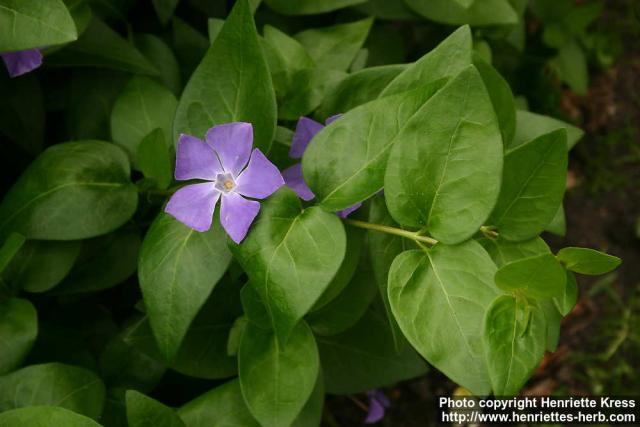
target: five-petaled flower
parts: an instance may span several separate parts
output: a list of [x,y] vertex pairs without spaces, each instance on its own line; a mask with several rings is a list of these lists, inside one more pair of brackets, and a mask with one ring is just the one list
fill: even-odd
[[42,63],[42,55],[39,49],[29,49],[24,51],[9,52],[0,54],[7,68],[10,77],[16,77],[27,73],[39,67]]
[[260,209],[260,203],[251,199],[263,199],[269,196],[283,185],[284,181],[277,167],[267,159],[258,148],[251,151],[253,143],[253,129],[251,123],[235,122],[216,126],[208,130],[204,141],[190,135],[182,134],[177,145],[175,180],[203,180],[207,182],[188,185],[178,190],[171,198],[164,210],[186,225],[197,231],[204,232],[211,227],[213,215],[218,199],[222,197],[220,211],[220,221],[222,226],[234,242],[239,243],[243,240]]
[[367,392],[369,403],[368,413],[364,423],[369,424],[376,423],[383,419],[385,415],[385,410],[390,407],[390,402],[386,395],[380,390],[376,389]]
[[[306,117],[301,117],[298,121],[289,153],[290,158],[298,159],[302,157],[308,145],[315,135],[323,129],[323,125],[313,120]],[[298,163],[284,170],[282,174],[287,185],[302,199],[306,201],[312,200],[315,196],[304,180],[302,173],[302,163]],[[356,203],[356,204],[343,210],[337,212],[337,215],[344,218],[360,207],[363,203]],[[327,118],[326,125],[328,125],[332,122],[341,117],[341,113]]]

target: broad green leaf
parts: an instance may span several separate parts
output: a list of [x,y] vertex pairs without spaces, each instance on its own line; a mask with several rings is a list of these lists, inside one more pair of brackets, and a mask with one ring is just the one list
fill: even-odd
[[262,211],[247,237],[240,245],[232,245],[232,249],[237,259],[249,276],[251,285],[254,286],[267,308],[271,322],[276,331],[279,340],[285,342],[287,336],[301,318],[308,312],[330,283],[341,264],[345,253],[346,241],[344,229],[338,217],[317,207],[303,209],[297,195],[288,188],[283,188],[262,204]]
[[474,66],[461,73],[436,94],[409,120],[392,149],[388,160],[384,184],[386,201],[390,213],[397,222],[403,225],[427,229],[433,237],[445,243],[455,244],[470,238],[488,218],[500,191],[503,150],[501,134],[490,100],[481,78]]
[[561,236],[565,236],[566,232],[566,217],[563,204],[561,204],[553,218],[549,224],[545,227],[545,231]]
[[312,312],[319,310],[335,299],[349,283],[355,274],[359,264],[364,244],[365,233],[363,229],[352,227],[346,229],[346,244],[345,255],[340,267],[334,276],[332,281],[312,308]]
[[27,355],[35,342],[38,331],[38,325],[37,312],[31,303],[27,300],[15,298],[11,298],[4,301],[0,302],[0,375],[11,371],[19,366]]
[[617,257],[593,249],[574,247],[568,247],[560,250],[557,255],[558,260],[569,270],[580,274],[591,275],[601,275],[614,270],[621,264],[621,259]]
[[224,19],[214,18],[209,18],[207,27],[208,29],[208,34],[210,43],[213,44],[213,43],[219,34],[224,24]]
[[141,243],[140,235],[137,231],[129,229],[122,229],[111,234],[88,240],[83,242],[80,255],[68,276],[54,290],[54,294],[65,294],[93,292],[111,288],[121,283],[136,272],[138,255]]
[[299,414],[314,390],[320,367],[317,347],[313,334],[305,322],[300,322],[292,332],[285,344],[279,343],[274,333],[266,331],[248,323],[243,334],[238,355],[239,378],[243,396],[251,412],[263,427],[289,426]]
[[542,238],[536,237],[530,240],[518,242],[511,242],[498,237],[497,239],[482,238],[478,240],[491,257],[499,269],[509,263],[516,261],[520,259],[542,254],[550,253],[550,249]]
[[365,313],[378,292],[375,279],[368,257],[362,257],[360,264],[351,280],[342,291],[330,302],[325,306],[320,309],[309,314],[306,319],[315,334],[322,335],[335,335],[345,331],[354,325]]
[[134,390],[130,390],[126,392],[126,406],[128,425],[130,427],[185,427],[184,423],[173,409],[161,403]]
[[161,23],[165,25],[169,22],[180,0],[152,0],[153,6],[156,12]]
[[559,50],[558,55],[551,60],[551,65],[562,81],[566,82],[573,91],[580,95],[586,95],[589,84],[589,75],[587,58],[583,49],[576,41],[572,42],[564,46]]
[[324,119],[333,115],[345,113],[354,108],[377,98],[383,89],[401,72],[407,67],[401,64],[367,68],[351,74],[339,83],[337,87],[325,98],[317,114],[320,117]]
[[184,21],[174,16],[172,23],[173,32],[172,37],[172,46],[178,60],[183,80],[188,80],[192,75],[194,71],[205,55],[210,46],[209,40],[203,35]]
[[[419,248],[416,244],[410,240],[389,234],[373,231],[368,231],[368,245],[373,272],[386,313],[389,320],[392,334],[398,351],[402,349],[401,345],[406,342],[392,313],[389,301],[388,286],[388,276],[390,268],[396,256],[406,250]],[[374,197],[371,201],[370,207],[369,222],[399,228],[401,228],[392,218],[387,209],[384,198],[380,197]]]
[[317,337],[326,390],[330,394],[351,394],[363,392],[375,388],[391,385],[397,382],[417,377],[427,372],[427,365],[410,346],[403,346],[403,350],[397,353],[393,335],[389,327],[389,322],[381,312],[370,309],[355,326],[338,335]]
[[486,361],[481,339],[484,315],[499,292],[492,281],[496,268],[489,256],[477,242],[468,241],[455,247],[439,244],[428,250],[418,250],[406,251],[396,257],[389,273],[389,298],[394,316],[407,339],[427,361],[461,386],[478,395],[487,394],[490,388],[489,378],[486,368]]
[[31,239],[60,240],[73,240],[87,238],[107,233],[119,227],[131,218],[137,207],[137,192],[129,177],[130,172],[128,159],[122,150],[110,143],[99,141],[81,141],[54,145],[43,152],[25,171],[8,192],[0,205],[0,236],[5,236],[11,231],[16,231]]
[[564,195],[567,166],[566,131],[561,129],[544,135],[510,150],[505,155],[501,190],[498,200],[488,221],[489,225],[496,226],[500,236],[508,240],[516,241],[527,240],[539,235],[554,217]]
[[333,26],[306,30],[297,34],[295,37],[305,48],[315,63],[319,68],[343,71],[347,71],[362,47],[373,22],[373,18],[367,18],[362,20]]
[[67,276],[78,256],[81,245],[79,241],[28,241],[17,255],[4,273],[3,278],[14,289],[21,289],[31,292],[44,292],[56,286]]
[[259,427],[260,425],[253,417],[249,411],[244,401],[241,391],[239,381],[235,379],[215,388],[210,391],[183,405],[177,412],[182,419],[187,427]]
[[578,285],[574,273],[570,271],[567,271],[566,287],[562,296],[554,299],[554,301],[559,311],[562,316],[566,316],[572,311],[576,304],[578,299]]
[[17,51],[65,43],[75,40],[77,36],[75,24],[64,3],[60,0],[0,0],[0,28],[6,29],[0,39],[0,52]]
[[7,411],[0,413],[0,424],[4,427],[19,427],[23,426],[36,427],[58,427],[62,426],[69,427],[100,427],[101,425],[89,418],[84,416],[60,407],[50,406],[31,406]]
[[156,79],[168,88],[177,96],[182,91],[182,84],[179,66],[176,58],[173,52],[163,40],[152,34],[142,33],[144,34],[135,34],[133,40],[134,45],[157,70],[159,74]]
[[274,87],[278,95],[282,95],[291,89],[293,74],[301,70],[310,69],[315,68],[315,64],[305,49],[298,41],[272,26],[266,25],[264,28],[264,40],[266,57],[274,83]]
[[161,213],[154,222],[144,239],[140,253],[138,268],[138,276],[149,320],[161,354],[167,363],[173,361],[188,330],[189,326],[226,270],[232,258],[226,247],[226,236],[217,219],[208,232],[200,233],[186,226],[167,214]]
[[272,328],[270,316],[266,306],[257,290],[255,286],[248,282],[241,290],[241,301],[245,317],[255,325],[263,328],[264,329],[271,330]]
[[546,335],[545,317],[541,309],[534,305],[528,305],[526,301],[509,296],[501,296],[494,301],[486,315],[483,338],[485,350],[487,355],[487,363],[493,391],[496,396],[511,396],[517,394],[541,361],[545,351]]
[[0,273],[2,273],[9,265],[14,258],[18,253],[23,246],[26,240],[24,236],[18,233],[10,233],[0,248]]
[[124,148],[131,157],[133,165],[138,165],[138,150],[143,139],[156,128],[161,128],[165,144],[171,141],[172,136],[171,127],[177,104],[176,98],[170,91],[160,84],[146,77],[134,77],[129,82],[115,102],[111,115],[111,134],[114,142]]
[[545,299],[537,302],[544,315],[546,330],[546,346],[545,344],[546,351],[555,352],[557,348],[560,336],[561,322],[562,316],[553,299]]
[[11,79],[3,71],[0,75],[0,98],[2,102],[0,106],[0,135],[4,135],[13,143],[27,153],[34,156],[38,154],[42,149],[44,138],[45,115],[42,90],[38,79],[33,75],[24,75],[17,79]]
[[472,35],[469,26],[463,26],[454,32],[444,40],[434,49],[409,66],[393,80],[381,93],[381,97],[397,94],[445,78],[455,76],[472,64]]
[[138,167],[145,177],[153,181],[154,185],[160,189],[167,189],[173,180],[173,168],[169,145],[162,129],[156,128],[141,140],[137,150],[137,157]]
[[431,20],[442,23],[453,25],[468,24],[474,26],[503,25],[516,24],[519,18],[508,0],[476,0],[467,7],[458,1],[444,0],[405,0],[405,3],[416,12]]
[[525,295],[535,298],[548,298],[559,297],[564,293],[566,282],[566,273],[560,264],[552,254],[548,253],[522,258],[504,265],[496,272],[495,281],[498,287],[506,292],[521,292]]
[[489,95],[495,112],[497,117],[502,136],[504,147],[508,147],[513,139],[516,131],[516,109],[513,94],[507,82],[491,64],[480,58],[474,57],[474,64],[478,70]]
[[302,162],[305,180],[314,193],[319,204],[327,210],[336,211],[347,208],[374,195],[383,187],[385,168],[390,151],[398,136],[411,118],[415,116],[441,86],[441,80],[412,91],[373,101],[351,110],[318,133],[307,147]]
[[258,37],[253,18],[247,0],[240,0],[236,4],[215,41],[194,73],[186,86],[179,103],[174,122],[174,142],[180,133],[186,133],[202,138],[207,130],[215,125],[237,121],[249,122],[253,124],[254,146],[267,152],[273,138],[276,126],[276,101],[268,69]]
[[84,66],[106,68],[140,74],[157,75],[158,71],[133,45],[96,17],[93,17],[91,22],[83,34],[73,43],[47,57],[47,64],[59,66],[72,67]]
[[32,365],[0,377],[0,411],[29,406],[35,406],[50,405],[65,408],[94,419],[98,419],[102,412],[105,394],[105,388],[101,379],[94,373],[85,369],[59,363],[47,363],[49,364]]
[[297,120],[300,116],[307,115],[317,108],[328,93],[332,93],[337,85],[348,75],[343,71],[329,70],[314,68],[301,70],[293,74],[291,84],[290,90],[279,97],[281,107],[278,111],[278,118],[285,120]]
[[316,380],[316,383],[311,395],[297,417],[291,425],[291,427],[316,427],[320,425],[322,420],[325,397],[324,388],[324,380],[320,372]]
[[265,3],[271,8],[279,13],[286,15],[305,15],[325,13],[357,4],[362,3],[367,0],[325,0],[321,1],[313,0],[298,0],[294,1],[286,0],[265,0]]
[[129,78],[126,73],[104,69],[74,69],[71,73],[67,118],[66,118],[69,137],[76,140],[87,139],[95,139],[110,140],[110,118],[113,105]]
[[508,148],[513,148],[556,130],[564,128],[567,132],[567,146],[569,150],[581,139],[584,133],[581,129],[551,117],[520,110],[517,113],[517,123],[515,136]]

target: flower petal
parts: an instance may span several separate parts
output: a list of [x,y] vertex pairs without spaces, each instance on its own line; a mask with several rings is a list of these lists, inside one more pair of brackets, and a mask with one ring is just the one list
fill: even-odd
[[42,55],[39,49],[30,49],[21,51],[5,53],[1,55],[4,62],[9,73],[10,77],[16,77],[27,73],[41,66],[42,62]]
[[247,233],[250,226],[260,210],[260,203],[258,202],[245,199],[237,193],[230,192],[222,195],[220,219],[222,226],[234,242],[238,244],[243,240]]
[[215,181],[217,174],[222,172],[222,168],[218,159],[215,153],[207,143],[191,135],[181,134],[177,145],[175,179],[180,180],[199,179]]
[[350,214],[361,207],[362,203],[360,202],[358,203],[357,203],[352,206],[337,212],[336,213],[339,217],[344,218],[345,218]]
[[202,232],[207,231],[211,227],[214,210],[221,193],[215,188],[213,183],[204,183],[185,186],[177,191],[171,198],[165,207],[165,211],[181,222],[193,229]]
[[313,120],[306,117],[301,117],[297,123],[290,150],[288,155],[292,158],[301,158],[307,146],[314,136],[324,128],[323,125]]
[[385,414],[385,409],[383,405],[376,399],[370,399],[369,404],[369,408],[367,416],[364,422],[367,424],[371,424],[376,423],[383,419]]
[[338,114],[331,116],[326,119],[325,121],[325,125],[329,125],[330,124],[334,121],[342,117],[343,114]]
[[235,191],[247,197],[262,199],[268,197],[278,189],[284,185],[284,180],[278,168],[271,162],[267,158],[259,149],[254,149],[248,165],[236,179],[237,186]]
[[287,186],[288,186],[297,194],[300,199],[307,201],[312,200],[315,196],[304,180],[303,177],[301,167],[302,169],[302,163],[298,163],[286,169],[281,173]]
[[215,150],[219,157],[223,168],[227,172],[231,172],[235,178],[237,177],[249,160],[253,143],[253,129],[251,123],[239,122],[234,122],[216,126],[208,130],[206,137],[207,143]]

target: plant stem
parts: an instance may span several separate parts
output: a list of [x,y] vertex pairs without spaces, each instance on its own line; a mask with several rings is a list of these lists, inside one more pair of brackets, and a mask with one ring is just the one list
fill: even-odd
[[375,224],[353,219],[346,218],[345,222],[350,225],[361,228],[368,229],[398,236],[414,240],[414,241],[426,243],[433,246],[438,243],[438,241],[428,236],[422,236],[417,232],[409,231],[394,227],[379,224]]

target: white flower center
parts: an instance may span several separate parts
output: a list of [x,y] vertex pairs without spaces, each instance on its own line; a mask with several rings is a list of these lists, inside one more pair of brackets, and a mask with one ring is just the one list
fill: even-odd
[[216,175],[215,188],[220,191],[224,193],[228,193],[236,187],[236,184],[231,173],[221,173]]

